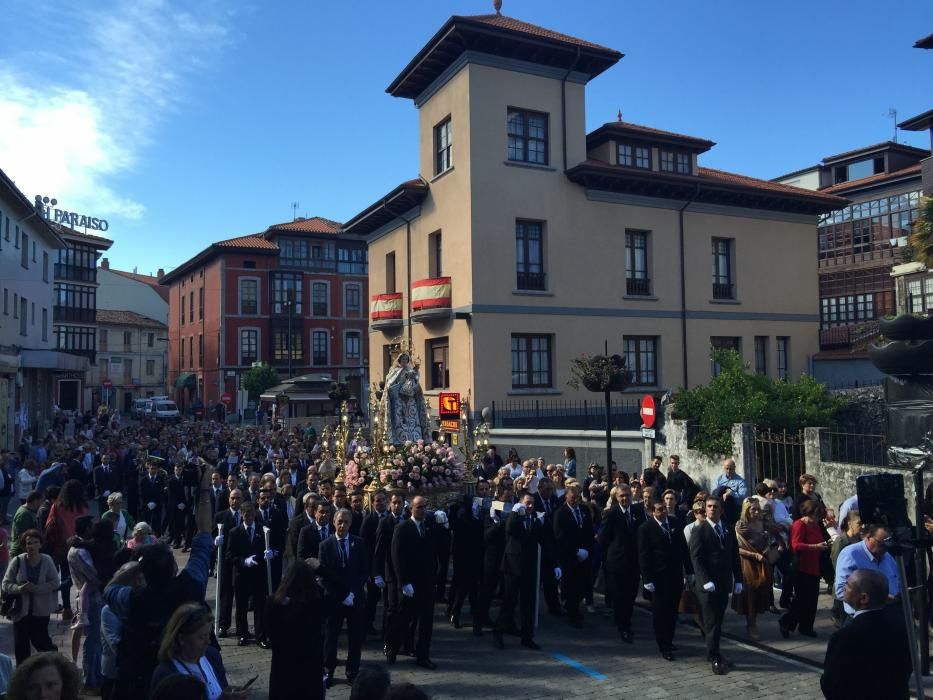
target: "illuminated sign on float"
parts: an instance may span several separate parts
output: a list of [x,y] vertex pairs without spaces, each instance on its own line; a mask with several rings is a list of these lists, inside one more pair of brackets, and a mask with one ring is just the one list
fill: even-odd
[[54,222],[74,228],[79,227],[103,232],[109,230],[109,224],[107,220],[90,217],[85,215],[56,208],[57,200],[46,197],[36,196],[36,206],[41,207],[42,215],[47,219]]

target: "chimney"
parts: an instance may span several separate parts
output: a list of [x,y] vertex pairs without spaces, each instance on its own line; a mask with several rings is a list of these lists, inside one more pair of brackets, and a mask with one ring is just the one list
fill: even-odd
[[109,260],[106,256],[101,259],[100,265],[101,269],[108,270],[109,270]]
[[165,276],[165,272],[163,268],[159,268],[157,274],[157,278],[160,279]]

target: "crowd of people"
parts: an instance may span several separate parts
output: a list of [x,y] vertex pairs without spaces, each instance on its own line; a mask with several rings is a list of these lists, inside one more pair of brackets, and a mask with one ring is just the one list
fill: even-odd
[[[863,697],[835,694],[853,668],[851,647],[866,635],[889,639],[890,668],[897,669],[883,696],[904,698],[911,666],[902,624],[887,603],[901,594],[896,568],[887,548],[892,532],[877,522],[862,527],[855,498],[840,505],[840,519],[818,496],[816,479],[804,473],[791,497],[786,483],[767,480],[750,487],[727,458],[721,475],[704,491],[671,454],[667,471],[658,456],[639,474],[592,465],[583,474],[570,447],[561,465],[490,450],[474,468],[475,492],[443,505],[403,490],[350,491],[336,480],[313,429],[229,426],[213,422],[120,424],[104,416],[80,419],[72,434],[59,424],[43,438],[26,436],[17,452],[0,454],[0,516],[13,511],[8,565],[2,578],[3,614],[12,620],[17,671],[8,696],[25,698],[28,684],[58,683],[58,698],[76,698],[79,691],[117,700],[159,697],[243,700],[255,679],[228,679],[217,638],[229,637],[270,654],[270,698],[322,698],[336,682],[341,635],[345,636],[343,670],[355,698],[426,698],[417,688],[390,684],[388,669],[361,666],[363,642],[377,638],[389,668],[408,655],[423,669],[437,669],[430,652],[436,605],[444,605],[445,619],[502,649],[512,634],[529,650],[540,649],[535,639],[540,598],[547,613],[579,629],[600,595],[612,613],[622,646],[637,643],[631,619],[639,596],[651,607],[654,641],[663,660],[675,661],[677,619],[690,617],[704,636],[711,672],[724,675],[734,664],[719,646],[728,607],[745,617],[747,637],[757,641],[763,617],[770,615],[782,635],[816,636],[814,622],[821,581],[832,587],[838,631],[828,648],[823,688],[827,697]],[[48,629],[53,615],[72,622],[70,648],[58,655]],[[214,611],[205,603],[212,576],[217,593]],[[179,572],[173,548],[190,555]]]

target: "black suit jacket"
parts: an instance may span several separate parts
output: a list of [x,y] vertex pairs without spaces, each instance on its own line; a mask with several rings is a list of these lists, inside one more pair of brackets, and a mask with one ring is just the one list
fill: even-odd
[[150,513],[146,505],[150,502],[155,502],[159,506],[164,504],[166,497],[165,493],[166,487],[166,479],[160,472],[151,483],[148,473],[139,479],[138,486],[140,509],[140,513]]
[[547,507],[545,507],[545,499],[539,494],[535,494],[535,508],[536,512],[544,512],[548,518],[554,517],[552,516],[560,507],[562,503],[560,499],[553,493],[547,501]]
[[111,463],[106,471],[102,465],[95,468],[93,472],[93,482],[95,486],[96,496],[103,499],[106,490],[112,493],[121,491],[122,487],[122,477],[115,465]]
[[362,512],[356,512],[351,510],[352,514],[352,519],[350,529],[350,534],[359,537],[361,529],[365,516]]
[[413,520],[409,518],[394,528],[392,543],[392,560],[396,581],[402,586],[410,583],[415,588],[416,594],[420,594],[425,587],[433,586],[436,573],[436,525],[426,518],[422,524],[423,535],[418,535],[418,530]]
[[[591,556],[594,545],[594,528],[590,509],[583,503],[578,504],[583,526],[578,525],[571,507],[565,503],[559,508],[554,517],[554,533],[556,544],[558,560],[562,569],[569,570],[578,565],[577,552],[581,549],[587,550]],[[588,558],[585,563],[590,563]]]
[[[233,529],[225,538],[226,550],[226,559],[233,569],[236,579],[242,577],[254,577],[261,576],[264,581],[266,567],[264,559],[265,544],[261,527],[258,522],[254,522],[254,534],[252,544],[249,540],[248,533],[244,523]],[[252,567],[246,567],[244,563],[249,556],[254,556],[258,566]]]
[[375,561],[375,552],[378,528],[384,517],[380,517],[380,514],[374,511],[370,511],[364,515],[360,529],[359,535],[364,541],[366,545],[371,569],[374,569]]
[[[321,534],[316,523],[312,523],[301,528],[298,539],[297,554],[298,559],[316,558],[319,557],[319,549],[322,542],[321,538]],[[333,533],[333,527],[328,525],[327,530],[328,537]]]
[[[377,525],[373,564],[373,576],[381,576],[387,583],[396,581],[393,561],[392,546],[394,531],[398,523],[398,518],[390,513]],[[403,519],[408,516],[402,515]]]
[[642,579],[645,583],[652,582],[658,585],[668,582],[678,585],[682,582],[684,575],[693,573],[687,546],[682,529],[675,519],[668,518],[667,522],[670,530],[670,538],[666,537],[660,524],[653,517],[648,519],[639,526],[637,537],[640,567]]
[[732,593],[732,583],[743,581],[737,543],[734,529],[720,521],[725,531],[725,547],[721,544],[711,525],[711,520],[697,525],[692,529],[689,545],[690,558],[697,581],[698,591],[711,581],[715,584],[717,593]]
[[482,572],[484,549],[484,518],[481,505],[478,517],[474,517],[472,503],[468,505],[463,505],[458,511],[453,530],[453,557],[455,570],[466,570],[475,567],[473,574]]
[[364,600],[364,591],[370,568],[365,543],[362,539],[353,535],[348,535],[350,553],[348,562],[344,562],[338,550],[338,541],[335,535],[331,535],[320,545],[319,554],[325,590],[325,601],[331,605],[340,605],[350,592],[354,593],[354,604],[362,604]]
[[615,504],[604,516],[598,540],[604,553],[604,559],[607,570],[617,576],[625,574],[637,575],[639,567],[637,534],[640,526],[645,522],[645,515],[643,507],[639,504],[634,504],[629,507],[629,518],[626,519],[620,506]]
[[175,509],[180,502],[188,506],[187,494],[185,488],[183,477],[177,477],[173,475],[168,479],[167,486],[167,504],[170,509]]
[[312,524],[313,518],[309,518],[306,512],[303,510],[292,518],[288,525],[286,536],[286,554],[291,559],[297,556],[299,537],[302,529],[306,526]]
[[261,510],[257,510],[256,518],[256,522],[262,526],[270,527],[270,543],[271,549],[279,553],[280,556],[284,554],[286,543],[286,538],[288,527],[288,522],[287,517],[284,512],[279,510],[273,506],[268,509],[269,512],[268,519],[264,516]]
[[502,572],[514,576],[536,578],[538,571],[538,547],[541,546],[541,560],[546,567],[553,568],[554,557],[551,544],[552,540],[546,535],[546,525],[534,515],[530,515],[530,520],[513,512],[508,518],[506,525],[506,542],[502,562]]
[[889,605],[882,609],[862,613],[831,636],[827,647],[821,684],[824,695],[828,700],[876,700],[880,698],[895,700],[906,700],[909,696],[909,686],[912,667],[910,652],[901,612],[899,605]]

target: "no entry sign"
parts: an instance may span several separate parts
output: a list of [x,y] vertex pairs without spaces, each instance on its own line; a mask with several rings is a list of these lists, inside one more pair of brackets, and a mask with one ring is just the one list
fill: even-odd
[[645,428],[652,428],[656,421],[656,406],[654,398],[650,395],[644,395],[641,401],[640,414]]

